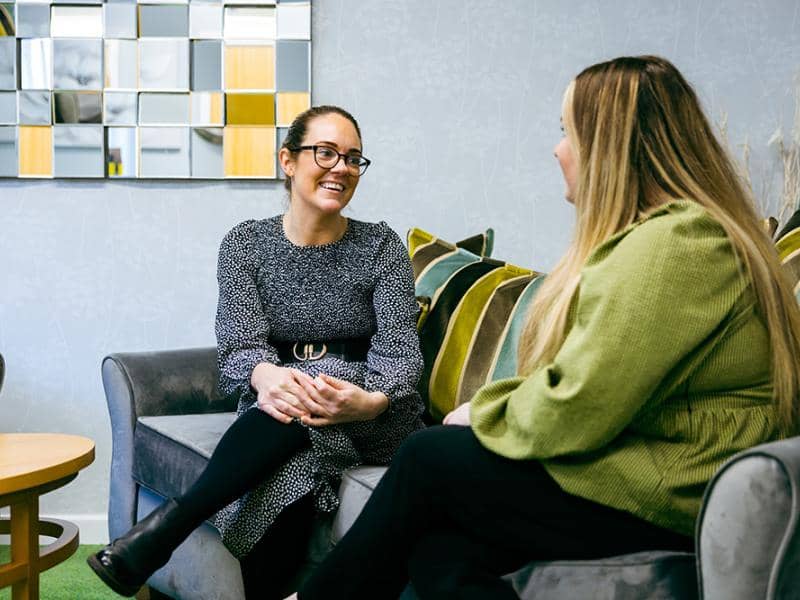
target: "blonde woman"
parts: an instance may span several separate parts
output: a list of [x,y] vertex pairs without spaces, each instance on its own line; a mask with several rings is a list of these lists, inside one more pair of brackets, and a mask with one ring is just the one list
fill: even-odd
[[705,485],[724,460],[744,448],[797,431],[798,365],[800,361],[800,312],[746,192],[702,112],[696,94],[672,64],[655,56],[620,58],[589,67],[577,76],[565,93],[561,117],[566,135],[554,149],[578,216],[573,242],[538,293],[519,347],[520,376],[484,386],[469,403],[447,416],[447,426],[416,433],[403,445],[356,523],[298,594],[301,600],[367,597],[396,599],[410,577],[420,598],[516,598],[514,591],[500,577],[532,560],[587,559],[655,549],[692,551],[692,532]]

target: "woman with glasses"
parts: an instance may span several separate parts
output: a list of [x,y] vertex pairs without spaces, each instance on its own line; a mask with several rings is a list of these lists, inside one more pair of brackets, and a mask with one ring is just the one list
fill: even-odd
[[554,150],[566,183],[566,198],[576,206],[576,227],[571,245],[537,293],[519,342],[519,376],[490,383],[444,420],[448,425],[417,432],[405,442],[353,526],[300,589],[299,600],[367,598],[396,599],[410,579],[419,598],[518,598],[511,585],[500,577],[534,561],[590,559],[651,550],[692,550],[694,527],[706,483],[727,458],[747,447],[796,433],[800,424],[800,309],[749,195],[703,113],[694,91],[675,67],[660,57],[622,57],[586,68],[567,87],[562,108],[563,137]]
[[193,529],[212,515],[227,547],[240,560],[247,598],[281,598],[303,561],[316,514],[333,512],[339,504],[335,488],[343,470],[361,463],[387,464],[406,435],[421,427],[422,404],[415,387],[423,365],[415,325],[417,311],[410,260],[401,239],[384,223],[371,224],[342,216],[370,162],[362,153],[361,134],[356,120],[341,108],[321,105],[296,117],[278,154],[290,200],[286,213],[268,219],[246,221],[231,229],[221,244],[218,267],[219,299],[216,323],[221,392],[238,398],[238,418],[221,439],[204,472],[183,496],[166,502],[128,532],[88,560],[91,566],[108,585],[120,594],[132,596]]

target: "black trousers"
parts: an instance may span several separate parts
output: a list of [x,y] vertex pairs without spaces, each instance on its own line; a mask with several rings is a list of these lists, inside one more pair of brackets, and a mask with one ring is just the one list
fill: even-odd
[[[307,429],[296,423],[287,425],[279,422],[260,410],[251,409],[241,415],[221,438],[204,471],[190,489],[176,501],[189,521],[199,525],[213,514],[261,483],[298,451],[310,445]],[[273,524],[249,554],[240,561],[247,599],[265,600],[284,597],[287,586],[304,560],[314,518],[313,500],[309,495],[284,509]]]
[[508,599],[518,598],[510,586],[499,578],[532,560],[589,559],[654,549],[692,551],[693,540],[625,513],[563,492],[538,461],[514,461],[484,449],[469,427],[444,426],[417,432],[404,443],[354,525],[300,590],[299,600],[364,598],[396,600],[410,578],[419,598]]

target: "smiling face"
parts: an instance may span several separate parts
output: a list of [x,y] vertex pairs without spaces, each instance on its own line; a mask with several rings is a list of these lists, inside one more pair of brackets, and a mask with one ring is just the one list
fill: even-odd
[[[282,148],[279,155],[282,168],[291,180],[291,201],[293,206],[301,204],[304,208],[327,215],[340,212],[350,201],[359,181],[358,175],[349,170],[341,158],[330,170],[317,166],[313,150],[304,150],[292,153],[286,148]],[[335,113],[330,113],[315,117],[308,122],[302,146],[323,146],[342,154],[361,153],[361,140],[354,126],[347,118]]]

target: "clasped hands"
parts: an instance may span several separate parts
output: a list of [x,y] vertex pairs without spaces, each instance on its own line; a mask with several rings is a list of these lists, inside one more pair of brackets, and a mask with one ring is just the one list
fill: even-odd
[[312,426],[324,426],[355,421],[365,421],[374,419],[388,408],[389,402],[387,396],[381,392],[369,392],[354,384],[323,374],[315,378],[297,369],[282,367],[268,363],[261,363],[255,367],[251,376],[251,386],[257,392],[257,407],[277,420],[289,424],[295,417],[304,424]]

